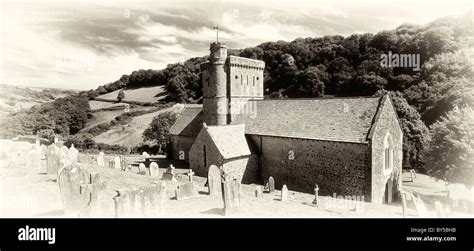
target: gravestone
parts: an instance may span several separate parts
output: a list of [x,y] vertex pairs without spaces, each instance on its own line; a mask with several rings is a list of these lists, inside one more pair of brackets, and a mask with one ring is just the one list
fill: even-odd
[[72,163],[72,164],[64,167],[59,171],[58,178],[58,182],[59,186],[64,209],[66,216],[79,217],[86,217],[91,215],[96,205],[98,192],[105,189],[105,182],[101,182],[99,173],[94,173],[90,174],[86,169],[80,167],[79,163]]
[[115,160],[114,159],[110,159],[109,162],[109,168],[115,169]]
[[60,147],[60,156],[61,168],[65,166],[70,165],[71,162],[69,158],[69,149],[65,146],[64,145]]
[[146,160],[146,159],[150,157],[150,155],[146,152],[142,152],[142,158]]
[[33,148],[28,151],[26,157],[26,168],[29,169],[37,169],[41,168],[41,156],[40,149]]
[[286,185],[283,185],[281,192],[281,201],[287,201],[288,199],[288,190]]
[[416,177],[416,173],[414,169],[411,169],[409,170],[410,174],[411,182],[414,182],[414,180]]
[[225,177],[223,182],[222,180],[221,186],[222,184],[222,196],[224,203],[224,214],[227,216],[235,213],[239,211],[241,198],[240,184],[236,179],[230,180],[225,180]]
[[101,167],[105,166],[104,154],[105,156],[104,152],[101,151],[98,156],[97,160],[97,164],[100,168]]
[[414,203],[415,207],[418,217],[427,217],[428,213],[428,212],[424,203],[419,196],[416,196],[412,194],[411,196]]
[[402,213],[404,218],[406,218],[407,214],[407,193],[403,191],[400,191],[401,200],[402,204]]
[[40,155],[42,160],[45,160],[46,158],[47,150],[47,146],[45,145],[41,145],[40,148]]
[[312,203],[314,205],[318,205],[319,195],[318,196],[319,186],[317,185],[316,184],[314,188],[314,192],[315,196],[314,199]]
[[198,194],[197,190],[194,183],[190,182],[188,183],[186,183],[178,185],[176,191],[176,199],[179,200],[187,199],[196,197]]
[[255,197],[258,198],[262,198],[263,196],[263,190],[262,186],[257,186],[255,190]]
[[119,156],[115,156],[117,157],[114,157],[114,168],[117,169],[121,169],[121,161]]
[[146,175],[147,173],[146,169],[147,169],[145,165],[146,164],[140,163],[138,166],[138,170],[139,170],[138,174]]
[[128,165],[127,161],[125,157],[121,155],[120,158],[120,167],[121,171],[127,171]]
[[61,153],[59,147],[55,146],[57,145],[51,144],[53,145],[48,146],[47,153],[47,174],[52,174],[57,175],[59,170],[61,169],[61,159],[60,155]]
[[140,189],[123,189],[117,190],[117,195],[113,198],[114,202],[115,210],[115,217],[120,218],[127,217],[125,218],[140,217],[156,217],[164,212],[166,198],[166,184],[153,184],[152,186],[139,188]]
[[68,156],[70,163],[76,163],[78,162],[78,158],[79,152],[74,146],[74,144],[71,144],[71,146],[68,150]]
[[171,164],[163,174],[161,179],[164,180],[176,181],[176,178],[174,172],[174,166],[172,165]]
[[150,165],[150,175],[153,177],[158,177],[159,175],[159,167],[157,163],[155,162],[151,162]]
[[268,188],[270,193],[274,192],[275,190],[275,182],[273,177],[271,175],[268,180]]
[[211,165],[209,168],[208,173],[208,183],[209,195],[212,195],[221,194],[222,190],[221,184],[222,180],[221,177],[221,173],[220,169],[216,166],[215,165]]
[[443,206],[441,202],[439,201],[435,201],[435,208],[437,215],[439,218],[443,218],[446,217],[446,214]]
[[189,173],[188,171],[187,175],[189,179],[189,183],[190,181],[192,183],[193,181],[193,177],[195,173],[191,170],[193,169],[189,169]]

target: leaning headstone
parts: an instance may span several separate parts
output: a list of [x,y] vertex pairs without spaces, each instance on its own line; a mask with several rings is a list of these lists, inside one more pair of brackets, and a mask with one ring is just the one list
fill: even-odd
[[146,169],[147,169],[145,165],[146,164],[140,163],[138,166],[138,174],[146,175],[147,173]]
[[157,163],[155,162],[151,162],[150,167],[150,175],[153,177],[158,177],[159,175],[159,167]]
[[176,178],[174,172],[174,166],[172,165],[171,164],[163,174],[161,179],[164,180],[176,181]]
[[47,154],[47,174],[53,174],[57,175],[58,172],[61,168],[61,155],[60,148],[53,144],[49,146],[48,145]]
[[415,207],[418,217],[427,217],[428,213],[428,212],[424,203],[419,196],[416,196],[412,194],[412,199],[414,203]]
[[178,185],[176,191],[176,199],[179,200],[187,199],[196,197],[198,193],[194,183],[191,182]]
[[152,186],[139,188],[140,189],[125,189],[117,190],[117,195],[114,197],[115,215],[116,218],[120,218],[127,217],[125,218],[138,217],[156,217],[160,215],[164,210],[165,203],[166,199],[166,185],[159,185],[153,184]]
[[215,165],[211,165],[209,168],[208,173],[208,183],[209,195],[212,195],[221,194],[222,190],[221,183],[222,182],[221,177],[221,173],[220,169],[216,166]]
[[258,198],[262,198],[263,196],[263,191],[262,186],[257,186],[255,190],[255,197]]
[[117,169],[121,169],[121,161],[119,156],[115,156],[117,157],[114,157],[114,168]]
[[286,185],[283,185],[281,192],[281,201],[287,201],[288,199],[288,190]]
[[105,166],[104,154],[105,156],[104,152],[101,151],[98,156],[97,160],[97,164],[100,168],[101,167]]
[[58,178],[58,182],[66,216],[82,217],[90,215],[96,205],[98,192],[101,190],[105,189],[105,183],[101,182],[99,173],[94,173],[90,174],[86,169],[81,168],[79,164],[75,163],[64,167],[59,171]]
[[270,193],[274,192],[275,190],[275,182],[273,177],[271,175],[268,180],[268,185],[269,189],[268,187]]
[[240,183],[235,179],[231,180],[225,180],[221,183],[222,185],[222,195],[224,203],[224,214],[226,215],[230,215],[235,213],[239,211],[241,198]]
[[150,155],[146,152],[142,152],[142,158],[146,160],[148,158],[150,158]]

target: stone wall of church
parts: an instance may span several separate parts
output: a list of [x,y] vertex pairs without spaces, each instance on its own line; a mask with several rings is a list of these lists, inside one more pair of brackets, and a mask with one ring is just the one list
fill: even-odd
[[273,175],[278,189],[284,184],[291,190],[313,193],[315,183],[320,187],[319,194],[324,195],[349,196],[364,196],[365,201],[370,195],[370,153],[368,144],[347,143],[276,137],[251,135],[251,138],[261,155],[259,161],[262,179],[266,180]]
[[[402,183],[401,178],[403,152],[402,154],[403,138],[402,132],[398,122],[396,112],[393,107],[389,98],[385,98],[381,105],[378,118],[376,118],[374,130],[371,141],[372,147],[371,162],[372,160],[372,188],[371,201],[375,203],[383,203],[385,195],[392,197],[392,200],[396,200],[398,192],[401,188]],[[392,168],[390,169],[385,168],[384,163],[385,162],[384,143],[388,133],[391,135],[393,146],[393,155]],[[387,182],[391,182],[392,191],[391,195],[386,194]]]
[[[190,168],[194,171],[197,176],[203,177],[207,177],[209,167],[212,165],[215,165],[219,167],[224,163],[223,159],[214,143],[207,133],[203,133],[202,130],[197,137],[189,152],[189,158]],[[201,129],[205,131],[205,128]]]
[[195,138],[190,137],[186,137],[174,135],[171,135],[170,139],[171,143],[172,151],[172,158],[176,160],[183,160],[182,157],[183,156],[185,161],[189,161],[189,151],[191,147],[194,142]]
[[245,184],[256,183],[258,180],[257,159],[256,155],[252,155],[248,156],[243,156],[243,157],[226,160],[224,161],[223,168],[225,173],[236,179],[241,183]]

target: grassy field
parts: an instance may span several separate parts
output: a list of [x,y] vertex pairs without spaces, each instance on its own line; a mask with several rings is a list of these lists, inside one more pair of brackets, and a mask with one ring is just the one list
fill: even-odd
[[[151,87],[144,87],[136,89],[123,89],[125,96],[124,101],[128,101],[149,102],[155,102],[160,100],[165,97],[165,92],[163,86],[153,86]],[[116,91],[105,94],[97,97],[97,99],[107,100],[112,101],[117,101],[117,96],[120,90],[116,90]]]

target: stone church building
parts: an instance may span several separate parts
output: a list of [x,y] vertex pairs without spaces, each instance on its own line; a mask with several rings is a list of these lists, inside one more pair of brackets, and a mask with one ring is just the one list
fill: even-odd
[[363,196],[366,201],[377,203],[391,202],[401,188],[402,146],[402,133],[394,107],[389,96],[377,97],[327,98],[303,99],[263,99],[263,73],[265,65],[262,61],[227,55],[226,45],[219,43],[211,43],[209,61],[201,65],[203,92],[203,105],[186,105],[170,131],[173,158],[188,161],[191,169],[199,176],[206,176],[210,165],[220,166],[226,174],[245,183],[260,183],[267,180],[270,176],[274,177],[277,189],[286,184],[290,190],[312,193],[316,183],[319,187],[319,194],[333,196]]

